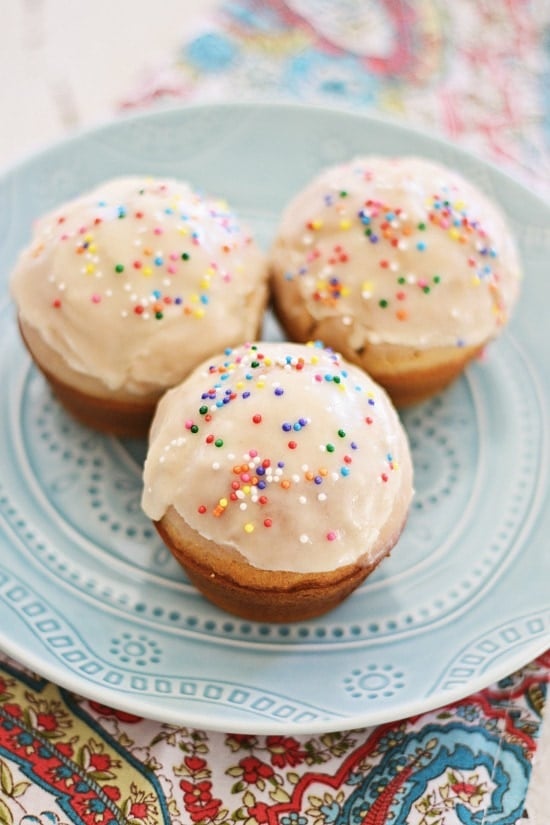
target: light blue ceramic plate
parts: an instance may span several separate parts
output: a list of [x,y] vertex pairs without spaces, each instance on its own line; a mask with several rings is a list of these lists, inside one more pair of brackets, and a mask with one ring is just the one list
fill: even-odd
[[[194,107],[119,121],[55,146],[12,169],[0,179],[0,244],[2,265],[0,469],[0,647],[52,680],[84,695],[137,714],[190,726],[241,732],[313,732],[373,725],[433,708],[486,686],[541,653],[550,644],[550,511],[547,481],[550,389],[550,269],[550,208],[503,174],[450,145],[375,119],[313,108],[227,105]],[[284,202],[321,166],[368,151],[426,155],[456,167],[504,205],[519,240],[527,275],[519,309],[509,329],[451,390],[404,415],[416,467],[416,501],[398,549],[342,607],[318,621],[282,626],[248,623],[224,614],[199,597],[162,545],[139,507],[144,443],[126,443],[97,435],[68,420],[33,367],[20,344],[7,289],[8,274],[19,249],[28,239],[32,220],[49,208],[107,177],[131,172],[178,176],[205,190],[224,195],[267,245]],[[272,319],[267,318],[265,337],[278,335]]]

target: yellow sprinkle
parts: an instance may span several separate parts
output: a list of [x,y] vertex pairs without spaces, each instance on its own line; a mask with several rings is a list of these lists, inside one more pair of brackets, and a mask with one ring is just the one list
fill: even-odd
[[242,487],[242,491],[243,491],[245,495],[249,495],[250,493],[251,488],[250,485],[245,485]]
[[342,286],[341,291],[341,296],[343,297],[347,297],[350,293],[350,288],[346,286]]
[[189,298],[190,302],[195,303],[197,303],[199,300],[199,296],[196,294],[191,294]]
[[473,286],[479,286],[481,282],[480,278],[477,276],[473,276],[471,280],[472,287]]
[[95,265],[91,263],[90,263],[86,265],[85,270],[88,273],[93,273],[95,270]]
[[93,239],[93,235],[89,233],[88,233],[84,235],[84,241],[89,242]]
[[95,244],[90,244],[88,247],[88,252],[91,253],[95,253],[97,250],[97,245]]
[[347,230],[351,228],[351,221],[348,219],[342,219],[340,222],[340,229],[345,230]]
[[221,498],[219,501],[219,505],[224,508],[226,508],[228,505],[228,500],[225,498]]
[[263,389],[265,386],[265,380],[261,380],[257,382],[256,387],[259,389]]
[[199,319],[204,317],[206,311],[202,308],[198,308],[193,311],[194,316]]
[[244,387],[244,383],[243,381],[239,381],[238,383],[237,381],[236,388],[238,389],[242,389]]
[[267,366],[271,366],[272,364],[273,363],[271,358],[267,357],[265,357],[263,363]]
[[462,211],[464,210],[466,205],[464,201],[460,200],[454,203],[454,209],[458,211]]
[[460,238],[460,234],[459,230],[455,227],[454,227],[449,230],[449,234],[450,236],[453,240],[457,240]]
[[323,223],[322,219],[316,219],[311,222],[311,225],[312,229],[317,230],[321,229],[323,225]]
[[248,523],[244,525],[244,531],[250,534],[254,531],[254,526],[252,523]]
[[208,290],[210,287],[211,283],[209,278],[204,278],[200,283],[200,288],[203,290]]
[[152,268],[150,267],[144,267],[142,270],[142,274],[147,277],[152,275]]

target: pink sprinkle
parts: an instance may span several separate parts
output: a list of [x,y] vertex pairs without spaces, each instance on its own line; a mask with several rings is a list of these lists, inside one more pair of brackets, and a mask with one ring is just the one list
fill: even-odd
[[185,428],[190,430],[193,424],[193,421],[188,419],[188,420],[185,421]]
[[169,257],[171,261],[177,261],[179,258],[180,257],[176,254],[178,253],[171,253]]
[[92,302],[97,304],[101,302],[101,296],[98,294],[96,293],[91,296],[91,298]]
[[329,531],[326,536],[327,540],[329,541],[333,541],[337,539],[337,533],[334,531]]
[[419,287],[423,288],[428,285],[428,283],[426,279],[422,278],[417,281]]
[[323,380],[323,379],[322,375],[318,374],[315,375],[315,380],[318,382],[322,382]]
[[177,271],[176,267],[172,265],[170,265],[167,267],[167,271],[171,274],[175,274]]
[[249,452],[250,457],[253,458],[257,457],[258,453],[257,450],[253,449],[252,448]]
[[155,227],[154,229],[154,233],[155,235],[159,235],[163,234],[163,229],[160,227]]

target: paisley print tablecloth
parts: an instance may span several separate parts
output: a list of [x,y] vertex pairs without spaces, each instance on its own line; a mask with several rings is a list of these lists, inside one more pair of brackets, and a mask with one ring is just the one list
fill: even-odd
[[[50,683],[7,658],[0,659],[0,825],[66,825],[70,823],[152,825],[159,823],[228,823],[294,825],[459,825],[515,825],[535,822],[525,804],[550,681],[550,653],[516,673],[467,699],[410,719],[373,728],[310,736],[225,734],[161,724],[90,702]],[[550,191],[550,4],[545,0],[462,0],[453,4],[437,0],[378,0],[374,2],[315,0],[230,0],[191,33],[183,20],[173,22],[181,31],[181,48],[130,91],[117,108],[140,108],[178,101],[232,99],[287,99],[373,111],[443,135],[489,159],[547,197]]]
[[119,822],[140,825],[176,823],[245,823],[249,825],[326,825],[354,823],[362,825],[452,825],[456,823],[510,825],[522,822],[525,797],[548,688],[550,659],[547,655],[488,689],[449,706],[402,721],[372,728],[311,736],[222,734],[153,722],[79,698],[6,660],[0,668],[0,822],[9,825],[66,825],[73,822],[94,825]]

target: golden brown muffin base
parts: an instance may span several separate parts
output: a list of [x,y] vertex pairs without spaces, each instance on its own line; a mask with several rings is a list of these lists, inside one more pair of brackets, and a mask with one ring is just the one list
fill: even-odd
[[200,535],[171,507],[161,520],[154,523],[160,535],[195,587],[210,601],[227,612],[249,620],[278,623],[301,621],[322,615],[333,609],[346,599],[373,571],[395,544],[404,526],[381,547],[373,548],[374,564],[365,556],[356,563],[344,566],[328,572],[310,573],[265,570],[252,566],[236,549],[221,547]]
[[362,368],[387,391],[396,407],[406,407],[426,400],[444,389],[457,379],[469,363],[480,355],[486,344],[462,348],[453,346],[424,349],[398,345],[365,343],[359,348],[355,348],[348,342],[353,341],[354,319],[337,316],[317,320],[309,314],[297,289],[292,283],[272,275],[272,298],[274,311],[289,340],[304,343],[313,340],[319,340],[342,355],[346,359]]
[[31,357],[50,385],[57,398],[70,415],[79,422],[95,430],[120,437],[137,438],[146,436],[160,396],[160,391],[143,397],[120,391],[111,393],[100,381],[73,371],[56,352],[44,342],[39,333],[19,317],[19,326],[22,339]]

